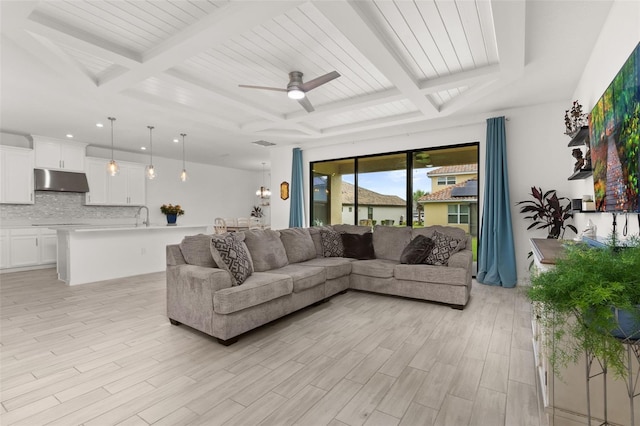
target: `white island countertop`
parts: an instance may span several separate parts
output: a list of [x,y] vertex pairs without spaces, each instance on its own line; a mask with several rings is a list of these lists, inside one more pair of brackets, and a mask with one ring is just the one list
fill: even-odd
[[159,225],[144,226],[124,225],[86,225],[70,224],[68,225],[47,225],[48,228],[55,229],[57,233],[57,266],[58,278],[70,285],[82,284],[155,272],[163,271],[166,267],[166,245],[180,243],[185,236],[209,232],[211,225],[179,225],[175,226]]

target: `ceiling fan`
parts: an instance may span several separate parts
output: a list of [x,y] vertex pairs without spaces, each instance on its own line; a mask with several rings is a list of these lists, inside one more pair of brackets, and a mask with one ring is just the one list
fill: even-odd
[[287,92],[288,97],[291,99],[297,100],[304,108],[308,113],[314,111],[314,108],[306,96],[306,92],[316,88],[341,76],[339,73],[334,71],[321,76],[307,82],[302,82],[303,73],[299,71],[291,71],[289,74],[289,82],[285,88],[280,88],[249,85],[239,85],[239,87]]

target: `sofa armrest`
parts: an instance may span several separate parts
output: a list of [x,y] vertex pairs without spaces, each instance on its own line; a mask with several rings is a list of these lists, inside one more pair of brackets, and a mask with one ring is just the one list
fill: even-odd
[[178,244],[166,245],[166,266],[175,266],[179,265],[186,264],[185,260]]
[[448,264],[449,267],[456,267],[463,268],[467,270],[471,269],[473,261],[473,254],[471,250],[466,250],[466,249],[459,252],[454,253],[449,259]]

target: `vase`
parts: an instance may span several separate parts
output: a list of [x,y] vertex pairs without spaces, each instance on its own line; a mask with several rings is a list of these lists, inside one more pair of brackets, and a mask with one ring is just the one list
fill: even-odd
[[176,226],[177,216],[177,214],[168,214],[166,215],[167,221],[167,226]]

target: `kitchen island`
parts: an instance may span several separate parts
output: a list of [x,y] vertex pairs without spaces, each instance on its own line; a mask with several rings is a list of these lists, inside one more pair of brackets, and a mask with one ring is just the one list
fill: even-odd
[[185,236],[207,232],[208,225],[148,226],[112,225],[110,226],[52,226],[57,232],[57,267],[58,279],[69,285],[75,285],[162,271],[166,268],[166,245],[180,243]]

